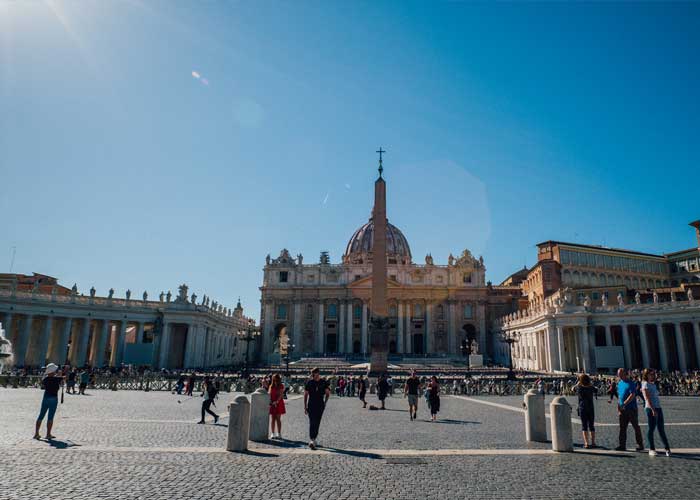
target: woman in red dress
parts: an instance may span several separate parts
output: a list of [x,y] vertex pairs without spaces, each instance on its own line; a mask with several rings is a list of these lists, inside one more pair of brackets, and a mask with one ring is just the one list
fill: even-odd
[[[282,383],[280,373],[275,373],[272,378],[272,381],[269,387],[270,403],[270,414],[271,438],[276,438],[281,439],[281,416],[286,413],[285,405],[283,400],[284,392],[284,386]],[[275,428],[277,428],[277,433],[275,433]]]

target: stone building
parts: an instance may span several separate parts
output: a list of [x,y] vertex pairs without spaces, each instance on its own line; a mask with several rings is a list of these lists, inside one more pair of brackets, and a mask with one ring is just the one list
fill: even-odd
[[29,289],[17,286],[23,276],[16,280],[8,279],[9,287],[0,288],[0,318],[7,338],[12,342],[15,366],[39,367],[49,362],[60,364],[68,362],[74,366],[117,367],[123,364],[149,365],[153,368],[179,368],[228,366],[241,362],[246,348],[240,345],[236,333],[246,327],[249,320],[244,316],[240,300],[235,309],[226,308],[204,296],[198,304],[196,294],[188,295],[187,285],[181,285],[177,296],[173,298],[171,293],[161,293],[157,300],[148,300],[146,292],[139,298],[132,298],[129,290],[124,298],[116,298],[112,289],[106,297],[98,297],[93,287],[88,296],[79,295],[75,284],[71,290],[60,286],[53,277],[49,284],[44,276],[35,274],[43,280]]
[[[667,254],[654,254],[596,246],[549,241],[538,244],[538,262],[521,282],[524,296],[528,299],[520,311],[506,315],[495,323],[494,332],[517,339],[512,349],[515,367],[552,371],[611,371],[620,366],[631,368],[651,367],[666,370],[700,369],[700,304],[696,299],[700,294],[700,220],[689,224],[696,228],[698,247]],[[497,355],[499,362],[507,363],[508,353],[506,344],[500,344]]]
[[[267,257],[263,272],[261,325],[263,336],[259,354],[262,360],[273,361],[280,354],[284,354],[287,343],[295,344],[294,357],[335,355],[366,357],[369,351],[368,325],[370,320],[372,282],[371,251],[373,243],[374,221],[372,216],[350,236],[340,263],[331,263],[327,252],[322,252],[317,263],[306,263],[302,255],[293,256],[284,248],[276,258]],[[457,257],[449,255],[446,265],[435,263],[431,254],[426,255],[423,264],[415,263],[407,239],[399,228],[389,223],[387,227],[387,261],[389,317],[389,352],[394,358],[431,356],[460,357],[462,342],[468,339],[487,361],[494,352],[496,342],[489,331],[494,319],[517,309],[517,300],[521,294],[519,286],[494,286],[486,282],[486,269],[483,258],[476,258],[466,249]]]

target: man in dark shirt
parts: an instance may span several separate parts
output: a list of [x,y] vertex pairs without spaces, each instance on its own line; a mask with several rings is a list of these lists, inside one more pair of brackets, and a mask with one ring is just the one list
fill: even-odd
[[54,417],[58,403],[58,391],[62,383],[62,375],[57,365],[50,363],[45,370],[45,376],[42,381],[42,385],[44,392],[40,413],[36,421],[34,439],[40,439],[39,431],[44,417],[48,411],[47,428],[47,432],[46,439],[53,439],[54,437],[51,433]]
[[309,447],[314,451],[317,446],[316,440],[318,435],[320,424],[325,407],[330,395],[330,387],[326,380],[320,378],[320,371],[317,367],[311,371],[311,379],[306,383],[304,395],[304,402],[305,412],[309,417],[309,426],[310,440]]
[[417,411],[417,407],[421,386],[420,379],[416,375],[415,370],[411,370],[411,376],[407,380],[404,387],[404,393],[408,399],[410,419],[412,421],[418,417],[416,417]]

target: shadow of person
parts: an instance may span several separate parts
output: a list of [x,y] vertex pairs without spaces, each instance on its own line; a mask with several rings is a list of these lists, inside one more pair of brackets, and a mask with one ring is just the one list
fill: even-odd
[[326,451],[327,452],[356,457],[361,458],[376,459],[380,459],[384,458],[383,456],[375,453],[371,453],[354,450],[347,450],[329,447],[319,446],[318,450]]
[[64,449],[82,446],[79,444],[75,443],[71,441],[64,441],[53,439],[51,439],[46,441],[50,446],[56,449]]
[[482,422],[474,421],[459,420],[449,419],[440,419],[435,422],[438,423],[448,424],[463,425],[480,425],[481,423]]
[[308,446],[308,443],[306,442],[281,438],[282,439],[271,440],[267,440],[266,443],[270,445],[282,448],[300,448]]

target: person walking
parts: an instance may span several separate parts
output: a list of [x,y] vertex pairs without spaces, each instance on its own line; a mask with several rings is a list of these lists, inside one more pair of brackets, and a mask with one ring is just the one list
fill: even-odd
[[90,378],[90,374],[88,369],[84,368],[80,374],[79,377],[79,395],[85,395],[85,391],[89,382]]
[[[271,438],[281,438],[281,416],[286,413],[285,402],[284,404],[285,387],[281,380],[281,376],[279,373],[275,373],[272,378],[272,381],[269,389],[270,401],[270,407],[269,412],[270,416]],[[275,433],[275,428],[277,428],[277,433]]]
[[51,434],[55,414],[58,404],[58,391],[62,384],[63,380],[62,374],[59,370],[57,364],[51,363],[46,367],[42,384],[44,391],[40,412],[35,424],[35,430],[34,439],[40,440],[40,430],[43,419],[48,414],[46,428],[47,428],[46,439],[50,440],[56,437]]
[[389,385],[385,376],[382,373],[379,378],[377,385],[377,396],[381,403],[381,410],[385,410],[385,400],[387,396],[389,389]]
[[194,375],[190,375],[187,380],[187,387],[185,391],[185,395],[188,396],[193,396],[193,392],[195,384],[195,377]]
[[658,389],[656,385],[656,372],[651,369],[644,369],[642,376],[642,384],[641,388],[645,403],[645,412],[647,416],[648,424],[647,438],[649,443],[649,456],[657,456],[654,440],[654,431],[657,429],[665,447],[666,456],[671,456],[671,452],[668,440],[665,432],[663,411],[661,407]]
[[367,389],[367,382],[365,378],[361,375],[360,374],[358,381],[357,386],[358,384],[358,395],[360,400],[363,404],[363,408],[367,408],[367,403],[365,398]]
[[312,369],[310,378],[305,385],[304,402],[305,413],[309,418],[309,431],[310,439],[309,446],[312,450],[316,450],[318,445],[317,438],[321,421],[326,404],[330,396],[330,387],[326,380],[320,378],[320,371],[317,367]]
[[597,397],[597,388],[593,385],[589,376],[586,373],[579,375],[577,384],[572,388],[578,397],[578,413],[582,423],[582,432],[584,444],[584,448],[589,449],[596,447],[594,422],[595,418],[594,401],[594,396]]
[[202,396],[205,396],[201,409],[201,419],[198,424],[205,424],[205,412],[208,413],[214,417],[214,421],[215,425],[218,422],[219,416],[214,412],[210,409],[213,403],[215,407],[214,401],[217,395],[217,391],[216,387],[213,383],[209,377],[205,377],[203,384],[203,391]]
[[636,451],[644,451],[644,446],[641,431],[638,421],[637,397],[636,384],[628,378],[627,372],[624,368],[620,368],[617,373],[619,380],[617,384],[618,407],[619,423],[619,444],[615,451],[626,451],[627,428],[630,423],[633,426],[637,445]]
[[428,394],[430,409],[431,417],[431,421],[436,421],[437,417],[437,414],[440,410],[440,387],[436,376],[432,376],[428,387],[429,391],[429,396]]
[[66,392],[70,394],[75,394],[75,390],[76,378],[77,377],[75,369],[70,369],[68,373],[67,384],[67,388]]
[[411,376],[406,381],[404,387],[404,395],[408,397],[408,401],[410,418],[411,422],[417,418],[417,409],[421,386],[420,379],[416,375],[415,370],[411,370]]

